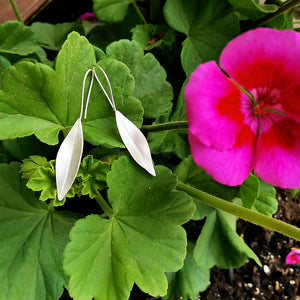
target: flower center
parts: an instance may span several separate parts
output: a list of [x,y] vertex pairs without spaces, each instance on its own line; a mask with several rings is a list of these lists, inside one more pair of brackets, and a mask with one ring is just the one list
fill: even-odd
[[250,91],[252,96],[253,96],[254,102],[252,107],[253,113],[257,116],[265,115],[266,113],[270,112],[282,114],[281,111],[280,98],[280,94],[279,90],[275,89],[271,90],[265,87],[263,88],[257,88]]

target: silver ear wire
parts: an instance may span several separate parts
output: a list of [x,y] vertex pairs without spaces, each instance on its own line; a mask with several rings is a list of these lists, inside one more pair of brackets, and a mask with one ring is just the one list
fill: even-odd
[[[82,88],[82,90],[81,97],[82,95],[81,102],[81,107],[79,119],[81,119],[83,114],[84,100],[85,86],[87,77],[90,72],[94,73],[92,69],[88,69],[90,70],[87,70],[84,76]],[[85,111],[85,117],[83,118],[87,118],[86,117],[87,106],[89,98],[92,85],[93,81],[92,83],[92,80],[89,88],[89,92],[88,94],[87,101]]]
[[107,81],[110,92],[111,98],[108,95],[102,84],[97,75],[94,68],[93,68],[95,75],[95,77],[102,90],[111,106],[112,106],[113,110],[116,111],[116,108],[112,91],[111,85],[108,77],[106,73],[100,66],[96,65],[96,67],[97,67],[101,70],[105,77],[106,81]]
[[85,73],[83,81],[82,90],[81,108],[79,117],[74,124],[62,143],[58,151],[56,158],[55,168],[56,174],[57,197],[60,202],[66,195],[70,189],[77,175],[82,157],[84,140],[83,137],[82,125],[81,121],[83,113],[84,103],[85,86],[88,74],[92,71],[92,77],[88,92],[85,110],[84,118],[86,118],[87,110],[93,82],[94,77],[94,73],[92,69],[90,69]]
[[[91,92],[93,84],[95,73],[91,68],[89,71],[92,71],[92,75],[91,82],[90,84],[88,93],[87,98],[86,104],[85,108],[84,119],[86,119],[88,106]],[[83,90],[84,92],[84,89]]]

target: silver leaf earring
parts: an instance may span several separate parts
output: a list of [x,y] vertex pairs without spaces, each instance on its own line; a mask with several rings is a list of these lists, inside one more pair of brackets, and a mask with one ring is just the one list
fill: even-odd
[[85,74],[83,81],[82,92],[81,109],[79,117],[71,129],[61,145],[59,149],[56,158],[55,169],[56,175],[57,197],[60,202],[65,196],[71,187],[77,175],[80,164],[83,151],[83,145],[84,141],[83,136],[82,125],[81,121],[83,113],[84,101],[84,93],[86,80],[89,73],[92,72],[92,77],[89,89],[86,103],[85,112],[84,118],[86,118],[87,109],[93,83],[94,78],[94,74],[93,70],[89,69]]
[[119,111],[116,109],[111,86],[108,76],[100,66],[96,65],[102,72],[107,82],[110,92],[111,99],[108,95],[96,73],[94,67],[86,72],[83,80],[82,93],[81,108],[80,115],[61,145],[57,154],[55,166],[57,191],[57,197],[59,201],[63,200],[73,183],[77,175],[82,157],[84,140],[83,135],[81,119],[82,119],[84,103],[84,93],[86,80],[89,73],[92,72],[92,77],[87,97],[84,116],[84,120],[86,118],[88,105],[93,83],[95,77],[102,90],[115,113],[117,127],[121,138],[125,146],[134,160],[149,173],[153,176],[156,176],[155,170],[152,161],[151,152],[147,140],[140,130],[127,118]]
[[102,90],[115,113],[117,127],[121,138],[125,146],[134,160],[143,168],[149,173],[153,176],[156,176],[155,170],[152,161],[151,152],[147,141],[145,137],[139,129],[126,117],[122,113],[116,109],[111,86],[108,76],[105,72],[100,66],[95,65],[100,69],[104,75],[106,80],[109,87],[110,93],[111,98],[109,97],[97,75],[94,69],[95,77]]

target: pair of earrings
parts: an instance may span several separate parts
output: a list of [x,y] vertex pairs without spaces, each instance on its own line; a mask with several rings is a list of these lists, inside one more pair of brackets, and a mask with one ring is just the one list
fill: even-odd
[[156,176],[148,143],[145,137],[142,133],[132,122],[116,109],[111,86],[108,76],[100,66],[96,65],[96,66],[103,74],[107,82],[109,88],[110,98],[108,95],[97,75],[94,67],[86,72],[84,76],[82,90],[81,109],[79,117],[71,129],[58,150],[55,166],[56,175],[57,195],[59,202],[63,199],[71,187],[77,175],[82,157],[84,140],[83,138],[82,121],[84,103],[85,83],[90,72],[92,75],[91,82],[89,88],[85,108],[84,119],[86,119],[88,105],[93,83],[95,78],[115,113],[116,123],[120,136],[125,146],[134,160],[149,173],[153,176]]

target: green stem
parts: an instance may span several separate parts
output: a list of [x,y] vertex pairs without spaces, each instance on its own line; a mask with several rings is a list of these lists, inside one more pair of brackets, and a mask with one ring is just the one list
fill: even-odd
[[254,29],[254,27],[259,27],[265,23],[282,14],[291,9],[296,7],[296,6],[300,5],[300,0],[290,0],[292,1],[288,1],[281,6],[278,10],[274,12],[269,14],[262,18],[252,24]]
[[173,122],[169,122],[160,124],[148,125],[143,125],[140,129],[144,132],[152,132],[168,130],[185,129],[189,128],[188,127],[188,122],[186,121],[175,121]]
[[23,25],[24,23],[18,9],[16,4],[15,1],[16,0],[10,0],[10,2],[16,17],[18,21],[22,23]]
[[132,3],[137,13],[141,19],[144,24],[147,24],[147,22],[145,18],[140,10],[140,9],[136,3],[136,1],[134,0]]
[[281,221],[272,218],[262,214],[243,207],[237,205],[206,193],[190,186],[181,182],[178,182],[177,189],[185,192],[192,196],[195,200],[203,203],[231,214],[257,225],[262,226],[286,235],[300,241],[300,229],[296,227]]
[[97,197],[96,195],[95,199],[101,208],[107,215],[110,219],[111,218],[113,214],[113,210],[112,209],[100,194],[101,193],[97,192]]
[[252,106],[253,108],[255,104],[255,100],[252,94],[247,90],[238,84],[233,80],[229,77],[228,77],[231,82],[243,93],[250,99]]

